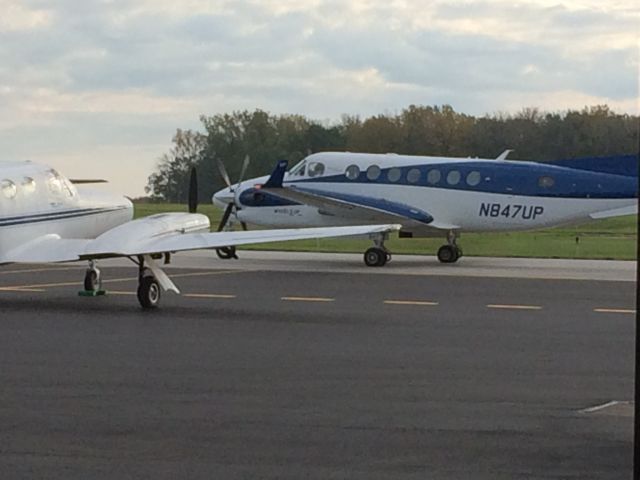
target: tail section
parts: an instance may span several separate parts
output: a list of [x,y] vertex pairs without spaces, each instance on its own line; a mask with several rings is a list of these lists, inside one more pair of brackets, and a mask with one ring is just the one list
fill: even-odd
[[615,155],[617,156],[594,157],[590,157],[571,159],[567,159],[552,161],[548,163],[558,166],[575,169],[618,175],[634,177],[638,177],[639,161],[638,155]]

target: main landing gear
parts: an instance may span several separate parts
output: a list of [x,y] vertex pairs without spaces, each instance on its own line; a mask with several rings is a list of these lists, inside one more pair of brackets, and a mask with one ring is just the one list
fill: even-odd
[[[129,257],[132,261],[138,265],[138,285],[136,293],[139,303],[143,309],[152,309],[158,307],[162,295],[162,291],[172,290],[176,293],[180,293],[175,285],[156,263],[150,255],[143,255],[136,258]],[[106,293],[102,288],[101,283],[102,283],[100,270],[96,267],[96,261],[89,261],[89,267],[86,271],[84,279],[84,290],[78,293],[83,296],[94,296],[103,295]],[[165,254],[165,263],[169,262],[170,258],[169,254]]]
[[150,269],[144,267],[144,258],[139,263],[138,285],[137,292],[137,298],[142,308],[147,309],[156,308],[159,304],[161,297],[161,288],[159,283]]
[[456,235],[454,231],[450,231],[447,236],[447,241],[448,243],[440,247],[437,253],[438,260],[442,263],[455,263],[459,258],[463,256],[462,250],[456,243]]
[[236,247],[234,246],[230,246],[226,247],[220,247],[215,249],[216,253],[219,258],[224,260],[231,259],[238,259],[238,257],[236,253]]
[[391,253],[384,247],[384,242],[388,237],[388,233],[380,233],[372,235],[372,238],[374,242],[374,246],[366,250],[364,254],[364,261],[367,266],[372,267],[381,267],[391,260]]

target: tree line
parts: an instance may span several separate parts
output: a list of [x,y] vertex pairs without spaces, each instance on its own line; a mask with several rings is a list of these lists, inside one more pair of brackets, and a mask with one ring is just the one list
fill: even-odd
[[156,170],[149,178],[146,190],[152,200],[184,203],[187,199],[188,176],[192,165],[198,168],[200,201],[209,201],[213,193],[225,185],[216,166],[217,158],[224,163],[233,183],[238,180],[245,155],[251,157],[245,178],[269,174],[278,160],[287,159],[291,166],[309,154],[324,151],[340,151],[421,155],[494,158],[507,148],[514,150],[512,157],[522,160],[543,161],[547,160],[637,153],[639,116],[614,113],[608,106],[602,105],[561,112],[543,112],[536,108],[526,108],[515,114],[500,113],[478,117],[457,112],[450,106],[411,106],[396,114],[377,115],[366,118],[344,115],[338,123],[322,123],[297,114],[274,115],[261,110],[245,111],[200,117],[205,132],[178,129],[173,138],[173,148],[159,160]]

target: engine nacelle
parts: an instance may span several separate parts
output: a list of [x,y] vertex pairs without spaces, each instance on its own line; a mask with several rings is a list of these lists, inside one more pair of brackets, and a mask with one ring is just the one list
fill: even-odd
[[208,217],[202,214],[180,213],[162,213],[131,221],[116,227],[99,236],[86,247],[85,254],[89,255],[100,252],[100,256],[110,257],[109,251],[114,255],[120,255],[127,252],[136,251],[144,251],[144,245],[168,235],[203,232],[210,232],[210,222]]

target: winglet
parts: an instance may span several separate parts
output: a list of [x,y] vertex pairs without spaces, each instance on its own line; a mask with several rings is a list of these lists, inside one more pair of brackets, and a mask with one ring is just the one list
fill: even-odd
[[280,160],[266,183],[262,184],[264,188],[282,188],[282,184],[283,180],[288,164],[287,160]]

